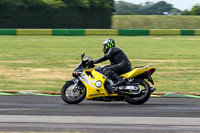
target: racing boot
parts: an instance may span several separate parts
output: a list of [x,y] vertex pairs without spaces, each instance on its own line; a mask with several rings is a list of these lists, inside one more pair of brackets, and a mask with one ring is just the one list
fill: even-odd
[[116,86],[122,85],[126,83],[125,79],[124,79],[117,74],[118,73],[113,72],[110,77],[113,81],[115,81],[114,85],[112,86],[114,87],[118,87]]
[[126,83],[126,80],[124,78],[120,77],[118,81],[116,81],[118,82],[114,84],[114,87],[116,87],[120,85],[122,85]]

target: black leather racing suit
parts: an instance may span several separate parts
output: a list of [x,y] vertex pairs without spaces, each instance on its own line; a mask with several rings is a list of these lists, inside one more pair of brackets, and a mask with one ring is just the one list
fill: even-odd
[[131,70],[131,64],[128,58],[124,52],[119,48],[115,47],[111,47],[108,52],[98,59],[96,60],[94,60],[95,65],[97,63],[98,63],[108,60],[110,61],[110,65],[105,66],[103,69],[103,73],[109,78],[114,81],[118,81],[120,77],[118,76],[120,75],[127,72]]

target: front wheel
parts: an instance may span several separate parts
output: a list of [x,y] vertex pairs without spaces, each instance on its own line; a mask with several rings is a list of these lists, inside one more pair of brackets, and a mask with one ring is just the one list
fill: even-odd
[[62,100],[69,104],[75,104],[79,103],[84,100],[84,99],[86,96],[86,89],[85,87],[81,82],[76,84],[76,83],[68,81],[67,81],[65,85],[62,87],[61,92],[61,96]]
[[126,100],[129,104],[133,104],[137,105],[145,103],[150,97],[151,93],[151,89],[148,83],[145,81],[141,79],[137,79],[133,82],[136,83],[138,83],[138,86],[136,87],[140,87],[141,91],[140,94],[134,95],[126,95]]

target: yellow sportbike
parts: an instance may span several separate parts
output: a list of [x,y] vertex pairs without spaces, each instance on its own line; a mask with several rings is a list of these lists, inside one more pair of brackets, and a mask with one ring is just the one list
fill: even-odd
[[61,90],[61,97],[66,103],[71,104],[75,104],[79,103],[85,99],[89,100],[112,101],[125,101],[129,103],[130,104],[143,104],[149,99],[152,92],[155,91],[155,88],[150,86],[147,81],[149,81],[153,86],[154,84],[153,80],[151,76],[155,71],[156,69],[150,66],[136,67],[134,68],[130,71],[124,74],[120,75],[122,77],[126,80],[126,84],[115,87],[113,87],[113,81],[107,78],[103,73],[101,67],[97,68],[93,68],[96,67],[90,61],[90,57],[83,59],[85,55],[84,52],[81,56],[82,61],[77,66],[73,72],[72,76],[73,74],[74,79],[68,80],[64,85]]

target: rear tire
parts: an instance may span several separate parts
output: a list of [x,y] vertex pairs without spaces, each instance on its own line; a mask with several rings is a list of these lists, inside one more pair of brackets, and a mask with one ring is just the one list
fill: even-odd
[[142,87],[144,88],[139,95],[126,95],[126,98],[125,99],[129,104],[138,105],[145,103],[150,97],[151,93],[151,89],[148,83],[145,81],[141,79],[137,79],[133,82],[135,83],[139,83],[141,87]]
[[74,82],[67,81],[65,85],[62,87],[61,92],[61,96],[62,100],[69,104],[75,104],[79,103],[84,100],[84,99],[86,96],[86,89],[84,85],[80,82],[77,87],[78,88],[74,89],[73,88],[75,84]]

